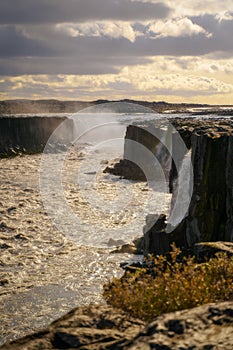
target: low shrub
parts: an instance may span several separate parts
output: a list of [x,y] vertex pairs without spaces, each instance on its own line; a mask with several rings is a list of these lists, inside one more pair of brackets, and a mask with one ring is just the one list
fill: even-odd
[[104,296],[108,303],[115,307],[120,308],[132,315],[147,321],[151,321],[154,317],[163,313],[190,308],[211,302],[233,299],[233,258],[229,258],[225,253],[218,253],[215,257],[201,264],[196,263],[193,257],[186,257],[180,258],[180,250],[173,245],[172,251],[168,257],[160,256],[154,257],[150,256],[147,260],[148,269],[140,269],[133,273],[127,271],[121,279],[115,279],[104,286]]

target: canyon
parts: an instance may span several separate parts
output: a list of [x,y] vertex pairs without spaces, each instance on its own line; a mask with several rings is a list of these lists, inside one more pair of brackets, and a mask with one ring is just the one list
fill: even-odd
[[[191,160],[192,167],[192,186],[185,188],[190,190],[190,204],[178,225],[162,212],[156,217],[145,217],[143,244],[144,254],[164,254],[170,249],[171,241],[184,250],[189,250],[204,242],[233,241],[233,125],[232,118],[213,117],[205,119],[190,117],[170,118],[169,123],[177,132],[170,132],[169,127],[164,131],[158,124],[151,126],[142,125],[128,125],[124,139],[142,144],[158,159],[165,175],[168,189],[172,194],[171,211],[176,207],[177,197],[183,184],[178,182],[186,157]],[[148,325],[106,305],[91,306],[75,309],[42,331],[7,345],[3,345],[2,349],[36,349],[40,348],[49,349],[71,348],[90,349],[150,349],[150,345],[159,349],[176,349],[177,344],[187,349],[192,345],[194,349],[231,349],[232,343],[230,336],[233,330],[232,311],[232,301],[222,303],[216,303],[160,316],[152,324]],[[0,149],[1,157],[10,157],[24,154],[41,153],[51,134],[66,118],[54,116],[46,117],[31,116],[23,117],[1,116],[0,121]],[[129,159],[134,159],[137,164],[137,155],[132,147],[132,143],[126,141],[123,160],[106,167],[105,171],[139,182],[146,181],[150,173],[150,169],[145,173]],[[73,138],[73,122],[71,119],[66,135],[62,135],[57,143],[69,143],[71,134]],[[27,243],[26,237],[20,235],[19,240]],[[1,230],[5,232],[8,228],[1,225]],[[172,156],[175,148],[176,152],[175,160]],[[151,220],[156,222],[151,227]],[[150,132],[155,130],[156,136]],[[197,334],[203,335],[198,339]],[[11,211],[17,210],[12,207]]]

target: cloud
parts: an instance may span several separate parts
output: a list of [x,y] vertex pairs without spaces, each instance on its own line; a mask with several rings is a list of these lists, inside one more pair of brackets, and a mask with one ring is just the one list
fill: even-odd
[[83,55],[71,57],[24,57],[0,58],[0,75],[14,76],[28,74],[49,74],[47,75],[66,74],[70,75],[74,74],[81,75],[86,75],[90,74],[94,75],[99,74],[108,74],[112,73],[117,74],[122,66],[129,65],[146,64],[152,61],[148,58],[144,57],[111,57],[110,53],[106,54],[104,52],[99,56]]
[[35,98],[45,97],[68,98],[105,98],[143,97],[147,99],[162,98],[176,99],[187,98],[194,99],[201,95],[214,102],[224,97],[232,103],[233,94],[232,87],[233,63],[232,59],[233,47],[232,35],[233,31],[233,0],[225,0],[223,9],[222,3],[216,0],[197,1],[189,0],[163,0],[8,0],[1,3],[0,22],[0,66],[2,98],[10,97]]
[[132,42],[135,42],[136,34],[131,24],[126,22],[112,22],[106,21],[108,22],[89,22],[77,24],[75,23],[64,23],[56,25],[56,30],[62,32],[63,32],[69,36],[74,37],[82,36],[93,37],[100,37],[102,36],[116,39],[117,38],[125,38]]
[[52,47],[46,40],[42,40],[28,37],[24,36],[22,32],[18,31],[16,27],[11,25],[2,25],[0,28],[0,45],[1,49],[0,53],[0,57],[8,57],[31,56],[52,56],[56,54]]
[[[176,74],[173,71],[177,65],[176,58],[170,58],[170,60],[161,57],[156,59],[154,63],[147,66],[140,65],[124,68],[118,74],[98,75],[86,75],[82,76],[57,74],[57,76],[53,75],[27,75],[15,77],[6,77],[2,78],[0,83],[4,89],[10,95],[14,95],[32,98],[32,95],[38,93],[44,97],[57,96],[65,98],[69,98],[83,96],[92,96],[99,97],[110,96],[114,93],[114,97],[118,96],[120,98],[138,96],[144,96],[150,99],[156,95],[177,96],[182,95],[187,97],[203,95],[204,96],[214,96],[219,94],[226,95],[233,94],[233,85],[216,78],[214,74],[210,76],[203,74],[203,67],[200,68],[199,75],[188,68],[192,61],[192,58],[190,58],[186,69],[178,69]],[[168,64],[170,70],[167,70],[165,64]],[[224,62],[221,65],[223,71]],[[231,62],[231,68],[233,68],[233,62]]]
[[196,24],[195,24],[188,18],[178,18],[174,19],[173,19],[165,21],[157,21],[150,25],[148,29],[151,35],[153,35],[154,34],[156,38],[171,37],[188,37],[199,34],[203,34],[207,36],[208,37],[212,35],[209,33],[200,26]]
[[[216,0],[194,0],[196,1],[190,0],[177,0],[175,3],[174,0],[164,0],[164,4],[165,4],[173,9],[173,11],[172,15],[176,17],[182,16],[183,17],[197,16],[207,14],[214,15],[230,11],[233,11],[233,4],[232,0],[224,0],[224,4],[223,6],[223,2]],[[150,2],[155,2],[152,0],[150,0]]]
[[120,0],[16,0],[7,0],[1,2],[0,23],[4,24],[45,23],[83,22],[93,20],[124,20],[128,21],[133,20],[145,20],[157,18],[164,18],[168,16],[170,9],[167,5],[162,2],[150,3],[146,3],[142,1]]
[[233,10],[232,12],[228,11],[224,11],[226,12],[221,12],[217,14],[216,13],[216,17],[219,21],[220,22],[224,20],[226,21],[229,20],[233,20]]
[[0,26],[0,74],[5,75],[40,74],[102,74],[117,73],[122,67],[150,63],[153,56],[203,56],[207,54],[218,60],[224,57],[232,58],[233,46],[232,36],[233,28],[233,20],[229,19],[220,21],[214,16],[207,15],[190,18],[167,21],[165,26],[160,25],[158,32],[152,38],[149,28],[157,31],[153,26],[155,22],[141,24],[120,22],[101,22],[93,23],[45,25],[41,26],[33,25],[19,25],[15,26],[7,25]]

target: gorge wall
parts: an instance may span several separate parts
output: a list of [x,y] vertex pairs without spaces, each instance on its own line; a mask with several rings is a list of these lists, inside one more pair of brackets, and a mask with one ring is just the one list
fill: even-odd
[[[42,152],[50,136],[59,125],[68,118],[62,117],[42,117],[32,116],[20,117],[9,116],[0,118],[0,155],[1,157],[14,155],[20,153],[35,153]],[[63,143],[68,143],[73,137],[73,121],[69,119],[66,123],[66,130],[63,130],[61,134],[57,133],[58,142]]]
[[233,124],[232,120],[210,120],[203,121],[187,121],[179,122],[179,126],[192,130],[191,137],[192,160],[194,181],[193,186],[193,192],[187,216],[171,234],[170,240],[175,241],[178,245],[186,247],[191,247],[194,243],[208,241],[233,241]]
[[[176,118],[170,121],[179,133],[172,133],[167,136],[166,131],[158,125],[153,126],[155,133],[151,132],[151,125],[142,127],[134,125],[127,126],[126,139],[134,141],[141,144],[148,149],[155,155],[161,165],[173,196],[172,203],[176,201],[175,188],[176,180],[186,152],[191,148],[191,156],[193,167],[193,193],[187,215],[177,227],[169,234],[165,233],[167,227],[165,216],[158,226],[154,225],[151,229],[145,231],[145,253],[163,253],[173,240],[177,246],[188,248],[197,242],[210,241],[233,241],[233,119],[201,119],[189,118],[185,119]],[[19,153],[33,153],[42,152],[51,134],[67,117],[11,117],[0,117],[0,156],[10,156]],[[125,159],[106,171],[135,180],[146,180],[145,175],[141,169],[128,159],[135,160],[138,156],[133,146],[126,146],[124,151]],[[72,120],[68,120],[67,127],[58,137],[58,143],[69,143],[73,136],[74,128]],[[175,163],[172,158],[170,152],[173,148],[178,155]],[[180,146],[179,137],[184,141],[184,147]]]
[[[173,229],[170,224],[168,235],[167,230],[166,216],[162,215],[152,228],[148,229],[146,224],[144,232],[144,254],[152,253],[156,254],[163,253],[167,250],[171,242],[175,242],[177,246],[184,248],[192,247],[196,242],[211,241],[233,241],[233,119],[213,119],[177,118],[170,121],[178,132],[171,135],[171,150],[176,153],[176,163],[170,155],[166,145],[162,144],[159,140],[165,140],[167,131],[160,130],[157,138],[150,133],[151,125],[147,131],[144,127],[132,125],[127,128],[126,138],[141,143],[151,151],[160,162],[168,182],[170,190],[173,194],[171,207],[173,207],[176,200],[177,177],[187,150],[191,150],[191,159],[193,167],[193,191],[187,215],[178,226]],[[136,158],[133,147],[125,146],[124,159],[108,170],[113,173],[130,179],[147,181],[145,175],[137,165],[127,160]],[[147,224],[151,222],[151,216],[146,219]],[[184,141],[184,146],[180,144],[179,137]],[[154,129],[160,127],[155,125]]]

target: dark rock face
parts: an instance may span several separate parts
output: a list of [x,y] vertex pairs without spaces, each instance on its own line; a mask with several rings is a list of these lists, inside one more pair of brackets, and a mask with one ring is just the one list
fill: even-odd
[[[173,122],[183,139],[187,147],[191,149],[191,156],[193,167],[193,191],[190,204],[187,215],[183,220],[170,234],[165,236],[165,227],[164,230],[164,240],[176,243],[177,246],[186,249],[193,246],[196,242],[233,241],[233,124],[232,120],[203,120],[203,121],[191,119],[185,120],[176,119]],[[144,232],[145,246],[145,254],[149,253],[162,254],[166,252],[166,246],[159,243],[156,239],[152,239],[153,234],[157,238],[163,234],[157,230],[156,224],[148,233]],[[171,172],[174,181],[178,173],[177,169],[174,170],[174,163],[172,163]],[[172,205],[176,198],[176,193],[173,181],[173,192]],[[181,162],[185,154],[181,154]]]
[[162,130],[158,125],[143,125],[139,126],[133,125],[129,125],[126,130],[124,150],[124,159],[122,160],[111,168],[106,168],[105,171],[131,180],[142,181],[149,181],[154,176],[154,172],[150,163],[150,158],[152,162],[157,159],[157,160],[161,165],[166,179],[168,180],[171,167],[171,157],[168,148],[160,141],[164,139],[164,143],[169,143],[166,139],[167,133]]
[[105,349],[120,350],[127,349],[136,350],[163,349],[167,350],[186,349],[204,350],[208,349],[231,350],[233,346],[233,302],[222,302],[209,304],[186,310],[174,312],[155,317],[154,321],[145,327],[145,324],[141,321],[130,317],[123,312],[104,305],[98,305],[75,309],[62,318],[50,325],[47,329],[8,344],[2,346],[1,349],[6,350],[17,349],[21,350],[52,349],[77,349],[96,350]]
[[[158,136],[156,137],[150,132],[151,126],[147,130],[143,127],[132,125],[128,126],[126,134],[126,139],[134,141],[143,145],[156,156],[164,171],[166,180],[169,181],[169,189],[173,192],[172,205],[171,210],[176,200],[176,193],[175,188],[176,180],[187,150],[191,149],[191,156],[193,168],[193,193],[187,215],[179,225],[168,235],[159,231],[156,225],[148,232],[144,230],[145,238],[145,254],[152,253],[158,254],[166,252],[169,242],[175,242],[178,247],[187,248],[198,242],[211,241],[233,241],[233,123],[232,119],[213,119],[201,120],[193,118],[184,119],[177,118],[170,121],[179,133],[172,133],[171,142],[172,142],[171,149],[176,150],[176,162],[172,159],[166,146],[159,141],[166,138],[163,131],[158,129],[157,125],[154,126]],[[132,145],[125,143],[124,159],[117,164],[109,171],[115,174],[134,180],[146,180],[145,175],[139,167],[127,159],[133,159],[137,165],[137,153]],[[184,142],[185,148],[179,141],[180,136]]]
[[233,199],[232,192],[233,188],[232,184],[233,166],[232,160],[233,156],[232,148],[233,142],[233,136],[221,136],[217,139],[207,137],[202,135],[200,136],[193,136],[192,143],[194,171],[194,192],[189,211],[189,214],[186,220],[187,224],[186,228],[187,236],[187,240],[189,247],[193,242],[206,241],[218,241],[216,240],[232,241],[233,237],[232,222],[233,224],[232,207]]
[[4,101],[0,101],[0,114],[34,113],[74,113],[85,108],[92,106],[94,103],[89,102],[73,101],[46,100],[8,100]]
[[73,137],[73,121],[65,118],[59,117],[2,117],[0,120],[0,156],[7,156],[14,155],[20,153],[37,153],[42,152],[50,136],[57,128],[60,124],[66,120],[66,130],[62,130],[61,134],[57,133],[58,140],[61,144],[69,142]]
[[[143,229],[144,237],[143,241],[144,241],[143,251],[145,255],[152,254],[152,253],[156,255],[159,254],[167,252],[170,250],[170,236],[165,232],[166,226],[166,215],[162,214],[158,216],[151,214],[146,217],[146,224]],[[155,222],[155,223],[151,228],[151,223]]]
[[[187,217],[181,223],[174,231],[171,235],[171,240],[174,240],[179,246],[186,247],[190,247],[197,242],[214,241],[233,241],[233,144],[233,122],[224,122],[219,125],[211,126],[211,121],[205,123],[203,127],[196,128],[191,137],[192,158],[194,177],[194,182],[193,193]],[[182,232],[185,232],[185,237],[181,239]]]

